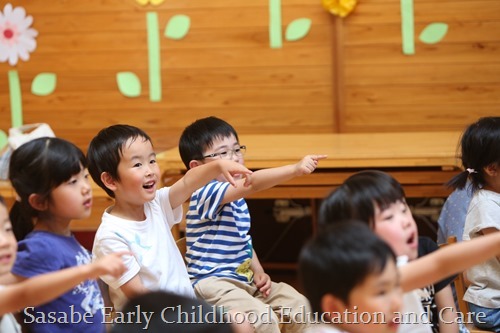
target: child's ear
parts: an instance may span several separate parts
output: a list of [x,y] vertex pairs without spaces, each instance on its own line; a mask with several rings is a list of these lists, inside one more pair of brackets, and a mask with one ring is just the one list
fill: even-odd
[[117,187],[116,184],[116,180],[107,172],[102,172],[100,178],[104,185],[109,189],[114,192],[115,191]]
[[496,176],[499,171],[500,166],[496,163],[492,163],[488,165],[483,169],[486,174],[491,177],[494,176]]
[[323,312],[326,313],[342,313],[345,309],[349,308],[348,307],[342,300],[335,296],[331,294],[327,294],[322,297],[321,302],[321,307]]
[[189,168],[191,169],[197,166],[199,166],[203,164],[201,161],[197,160],[191,160],[189,163]]
[[48,207],[48,200],[39,194],[33,193],[28,197],[28,201],[31,206],[36,210],[41,211],[45,211]]

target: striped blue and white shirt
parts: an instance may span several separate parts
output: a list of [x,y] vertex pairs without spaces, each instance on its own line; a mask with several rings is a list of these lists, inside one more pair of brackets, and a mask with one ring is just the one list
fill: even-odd
[[249,267],[251,262],[252,254],[252,248],[251,237],[248,233],[250,229],[250,216],[247,205],[243,198],[223,205],[220,204],[228,187],[232,186],[227,182],[220,182],[214,180],[193,194],[190,203],[186,218],[186,233],[187,247],[186,258],[189,275],[194,285],[199,280],[207,277],[214,276],[230,278],[249,283],[253,282],[253,274]]

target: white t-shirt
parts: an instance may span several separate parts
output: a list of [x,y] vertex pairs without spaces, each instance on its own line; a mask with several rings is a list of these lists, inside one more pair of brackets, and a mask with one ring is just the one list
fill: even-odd
[[[467,270],[467,278],[472,282],[464,295],[463,299],[479,306],[496,309],[500,308],[500,261],[496,256],[486,261]],[[482,236],[481,230],[488,228],[500,230],[500,193],[482,189],[477,191],[474,195],[469,206],[464,227],[463,240],[468,240]]]
[[184,261],[178,249],[171,232],[172,226],[180,222],[183,216],[182,205],[172,210],[169,200],[169,187],[158,189],[154,200],[145,204],[144,209],[146,219],[142,221],[135,221],[119,218],[108,213],[110,208],[106,209],[102,217],[102,221],[96,233],[92,252],[95,260],[113,252],[126,251],[132,252],[134,256],[124,256],[124,260],[127,270],[121,277],[101,276],[102,280],[109,285],[110,297],[116,310],[122,309],[128,299],[121,290],[120,287],[138,274],[144,286],[150,290],[165,290],[189,297],[196,298],[189,279]]
[[[431,325],[430,325],[427,314],[423,308],[420,297],[417,290],[413,290],[403,295],[403,307],[400,318],[400,324],[398,329],[398,333],[432,333]],[[397,266],[404,266],[408,261],[408,256],[401,256],[397,258]]]

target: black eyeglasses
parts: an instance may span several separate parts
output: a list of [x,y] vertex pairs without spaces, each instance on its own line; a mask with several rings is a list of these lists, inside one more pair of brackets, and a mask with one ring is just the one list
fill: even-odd
[[246,150],[246,146],[242,145],[233,149],[215,153],[209,154],[202,157],[205,158],[213,158],[228,159],[232,159],[235,154],[237,157],[241,157],[245,154]]

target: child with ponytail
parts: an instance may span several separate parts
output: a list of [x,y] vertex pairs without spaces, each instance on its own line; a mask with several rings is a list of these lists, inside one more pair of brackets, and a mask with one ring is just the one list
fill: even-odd
[[[462,240],[469,240],[500,231],[500,117],[484,117],[467,127],[461,138],[461,158],[464,171],[453,178],[448,184],[455,188],[463,189],[469,181],[473,197],[468,207]],[[467,279],[471,282],[463,299],[468,302],[471,312],[475,314],[472,318],[475,326],[484,329],[500,332],[500,257],[498,256],[471,268],[466,273]]]

